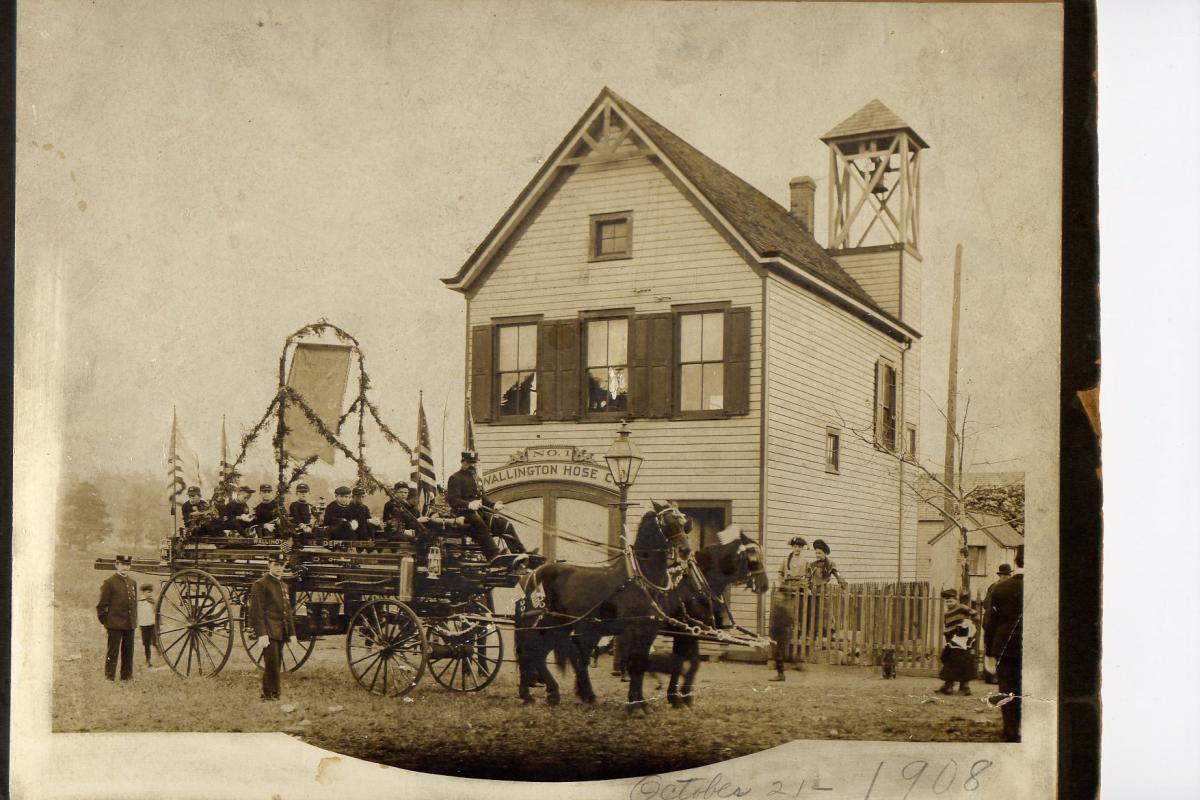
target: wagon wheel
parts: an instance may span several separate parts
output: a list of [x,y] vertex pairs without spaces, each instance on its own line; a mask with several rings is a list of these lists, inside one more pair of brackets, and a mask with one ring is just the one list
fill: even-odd
[[165,584],[156,606],[156,643],[165,662],[179,675],[217,675],[227,662],[233,647],[233,623],[228,592],[212,575],[197,569],[187,569],[177,573]]
[[488,686],[496,677],[501,667],[503,655],[503,641],[500,630],[487,607],[478,601],[472,601],[465,612],[432,622],[428,627],[430,672],[437,682],[448,689],[465,692],[479,691]]
[[426,639],[420,619],[407,605],[392,599],[378,599],[366,603],[360,607],[351,620],[346,637],[346,648],[349,667],[358,684],[369,692],[397,697],[405,695],[415,687],[426,665]]
[[[281,667],[290,673],[299,670],[311,655],[315,648],[317,636],[304,639],[293,638],[284,644],[281,653]],[[255,648],[256,638],[249,624],[248,613],[248,592],[240,605],[240,638],[246,653],[259,669],[264,669],[265,649]]]

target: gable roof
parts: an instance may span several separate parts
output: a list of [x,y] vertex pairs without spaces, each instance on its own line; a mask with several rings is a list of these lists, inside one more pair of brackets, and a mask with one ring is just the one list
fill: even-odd
[[[765,262],[779,259],[849,299],[850,304],[865,308],[901,338],[917,338],[919,333],[885,310],[815,240],[784,207],[695,148],[610,89],[605,87],[544,163],[538,172],[455,275],[441,280],[453,289],[464,291],[480,276],[499,243],[523,213],[527,212],[598,109],[607,102],[634,125],[637,133],[707,201],[722,221],[749,246],[755,256]],[[791,271],[780,271],[787,278],[803,284]]]
[[[986,534],[1002,547],[1009,548],[1016,548],[1024,543],[1024,537],[1007,523],[1002,517],[985,512],[969,511],[966,516],[972,527],[969,532],[980,531]],[[947,525],[943,530],[929,540],[931,546],[952,530],[958,530],[954,525]]]
[[877,99],[873,99],[848,118],[836,126],[822,137],[822,141],[828,142],[832,140],[857,137],[865,134],[904,131],[922,148],[928,148],[927,143],[904,121]]

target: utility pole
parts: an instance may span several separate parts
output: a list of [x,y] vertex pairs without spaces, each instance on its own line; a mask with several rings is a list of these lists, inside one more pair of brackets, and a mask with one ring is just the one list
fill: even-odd
[[[960,559],[962,563],[962,574],[966,574],[967,545],[965,535],[958,523],[960,512],[957,494],[961,492],[961,484],[955,470],[957,443],[956,435],[958,352],[960,320],[962,252],[962,244],[957,244],[955,254],[949,360],[949,367],[946,412],[946,426],[943,482],[946,487],[944,505],[947,524],[956,524],[961,541]],[[963,591],[966,587],[966,578],[960,578]]]

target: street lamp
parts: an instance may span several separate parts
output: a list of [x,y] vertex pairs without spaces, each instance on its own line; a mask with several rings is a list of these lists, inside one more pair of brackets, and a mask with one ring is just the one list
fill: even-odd
[[628,489],[634,482],[643,459],[638,450],[631,440],[626,421],[622,420],[618,436],[604,456],[611,476],[620,493],[620,521],[622,538],[625,538]]

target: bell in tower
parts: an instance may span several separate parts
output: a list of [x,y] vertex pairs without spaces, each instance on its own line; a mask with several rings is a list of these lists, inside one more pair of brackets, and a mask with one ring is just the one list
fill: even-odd
[[833,252],[890,245],[905,246],[919,254],[919,173],[921,152],[929,146],[912,128],[878,100],[873,100],[822,137],[830,150],[829,208],[829,250]]

